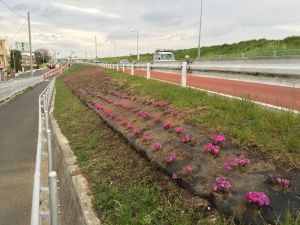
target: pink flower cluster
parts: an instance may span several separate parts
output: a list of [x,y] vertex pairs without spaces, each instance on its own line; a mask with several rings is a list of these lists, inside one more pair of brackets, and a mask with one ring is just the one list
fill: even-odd
[[174,180],[178,178],[176,174],[173,174],[172,176],[172,180],[173,178]]
[[269,174],[268,176],[270,180],[274,183],[278,182],[276,183],[281,184],[289,186],[290,182],[290,180],[282,178],[281,178],[280,174],[276,174],[272,175],[274,174]]
[[193,169],[189,166],[185,166],[187,167],[184,167],[184,171],[189,172],[187,173],[191,173]]
[[177,134],[185,130],[183,127],[179,127],[174,129]]
[[171,114],[173,116],[178,115],[179,111],[178,110],[174,110],[166,109],[164,112],[164,114]]
[[192,140],[194,140],[194,138],[189,136],[191,135],[189,134],[184,135],[181,139],[181,142],[186,143]]
[[168,121],[163,124],[163,128],[168,129],[173,125],[170,124],[172,123]]
[[146,141],[150,140],[150,137],[145,135],[141,137],[143,138],[142,139]]
[[154,150],[158,150],[162,148],[162,145],[156,142],[155,142],[152,147]]
[[139,115],[145,118],[146,119],[147,119],[151,117],[151,114],[149,112],[145,112],[139,111],[138,114]]
[[168,105],[168,102],[167,101],[164,101],[160,102],[156,102],[155,104],[158,106],[164,106]]
[[155,116],[154,119],[154,121],[157,121],[161,119],[161,116],[157,115],[159,116]]
[[212,138],[215,144],[222,143],[226,141],[226,138],[224,136],[216,134],[214,134],[211,136],[211,140]]
[[134,129],[133,134],[134,135],[139,135],[140,134],[140,130],[138,129]]
[[142,103],[149,104],[150,104],[154,101],[152,100],[142,100]]
[[168,157],[167,162],[169,163],[173,162],[176,158],[176,155],[172,155]]
[[259,206],[269,205],[270,203],[270,201],[265,193],[266,192],[247,192],[244,197],[245,199],[251,203],[253,202],[254,203],[258,203]]
[[217,183],[215,184],[213,184],[213,191],[217,192],[218,191],[230,191],[228,190],[232,188],[230,187],[232,187],[230,183],[225,177],[221,176],[219,177],[217,177],[216,180]]
[[250,165],[250,161],[249,159],[244,157],[245,156],[241,156],[237,158],[236,158],[233,160],[232,158],[228,158],[226,163],[224,163],[224,168],[227,170],[231,170],[233,165],[236,169],[237,168],[241,166],[243,166]]
[[207,144],[202,146],[202,149],[211,153],[218,154],[220,150],[220,147],[219,146],[215,146],[211,143],[207,143]]

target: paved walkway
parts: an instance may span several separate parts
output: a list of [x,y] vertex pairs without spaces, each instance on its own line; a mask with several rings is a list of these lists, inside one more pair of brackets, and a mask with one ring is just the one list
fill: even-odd
[[42,91],[46,88],[49,83],[48,81],[44,81],[33,88],[33,90],[30,90],[16,97],[5,105],[0,106],[0,225],[26,225],[30,224],[34,169],[35,165],[38,130],[38,97]]

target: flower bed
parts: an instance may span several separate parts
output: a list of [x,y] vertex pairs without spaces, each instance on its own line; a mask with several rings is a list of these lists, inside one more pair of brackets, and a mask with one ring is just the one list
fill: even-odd
[[[272,165],[249,154],[243,150],[230,144],[224,135],[218,134],[211,129],[199,130],[188,125],[181,116],[179,110],[171,110],[171,103],[164,100],[158,101],[146,100],[122,91],[122,87],[117,87],[116,83],[112,84],[108,76],[104,72],[85,84],[80,83],[80,75],[65,80],[74,91],[91,109],[95,110],[106,124],[120,134],[140,152],[177,182],[192,192],[210,199],[219,209],[234,217],[237,222],[253,223],[260,218],[247,207],[248,202],[262,206],[255,198],[249,199],[250,193],[265,193],[268,199],[263,206],[271,208],[262,212],[261,216],[269,223],[277,219],[277,215],[284,215],[287,205],[300,208],[300,201],[296,196],[300,196],[299,177],[294,174],[289,175],[289,188],[282,191],[273,189],[270,182],[265,182],[268,174],[280,174]],[[288,179],[283,175],[284,183]],[[166,112],[166,105],[169,110]],[[87,78],[83,80],[88,82]]]

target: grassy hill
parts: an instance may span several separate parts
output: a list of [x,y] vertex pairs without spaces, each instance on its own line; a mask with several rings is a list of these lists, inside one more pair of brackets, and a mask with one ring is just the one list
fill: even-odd
[[[218,55],[231,54],[243,53],[252,52],[259,52],[279,50],[296,49],[300,49],[300,36],[291,36],[285,38],[282,40],[252,39],[254,40],[243,41],[236,43],[201,47],[201,57],[206,57]],[[177,60],[184,60],[185,56],[189,55],[191,59],[196,59],[198,52],[198,48],[192,48],[188,49],[184,49],[174,50],[173,53]],[[153,53],[148,53],[146,54],[140,54],[140,62],[149,62],[153,60]],[[122,56],[118,59],[127,59],[131,62],[136,60],[136,55],[129,56]],[[104,58],[104,61],[109,62],[113,62],[115,58]]]

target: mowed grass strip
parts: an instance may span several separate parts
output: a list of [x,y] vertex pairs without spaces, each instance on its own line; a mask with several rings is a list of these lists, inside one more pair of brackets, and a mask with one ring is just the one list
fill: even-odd
[[[99,217],[104,224],[155,224],[159,225],[164,224],[176,225],[189,224],[233,224],[230,219],[220,216],[218,212],[214,210],[202,214],[200,209],[203,209],[202,201],[204,205],[206,200],[202,200],[181,188],[167,176],[160,171],[156,170],[154,166],[132,149],[122,138],[107,127],[94,112],[82,104],[78,97],[74,95],[71,89],[59,78],[56,83],[56,91],[54,115],[64,135],[68,138],[71,147],[76,154],[79,165],[89,182],[94,208]],[[67,76],[91,67],[78,65],[74,65],[63,76]]]
[[222,97],[215,95],[210,95],[206,92],[190,88],[183,88],[179,86],[146,78],[141,76],[133,76],[116,70],[102,69],[107,73],[115,80],[128,86],[123,91],[133,92],[140,96],[146,96],[156,101],[167,101],[171,104],[172,108],[181,110],[181,113],[186,113],[186,118],[192,125],[196,126],[200,123],[208,127],[212,127],[220,133],[224,134],[232,143],[237,145],[244,149],[248,150],[257,155],[270,160],[276,164],[277,162],[278,169],[300,169],[300,116],[296,115],[291,111],[274,111],[266,109],[261,106],[254,103],[248,98],[241,100]]

